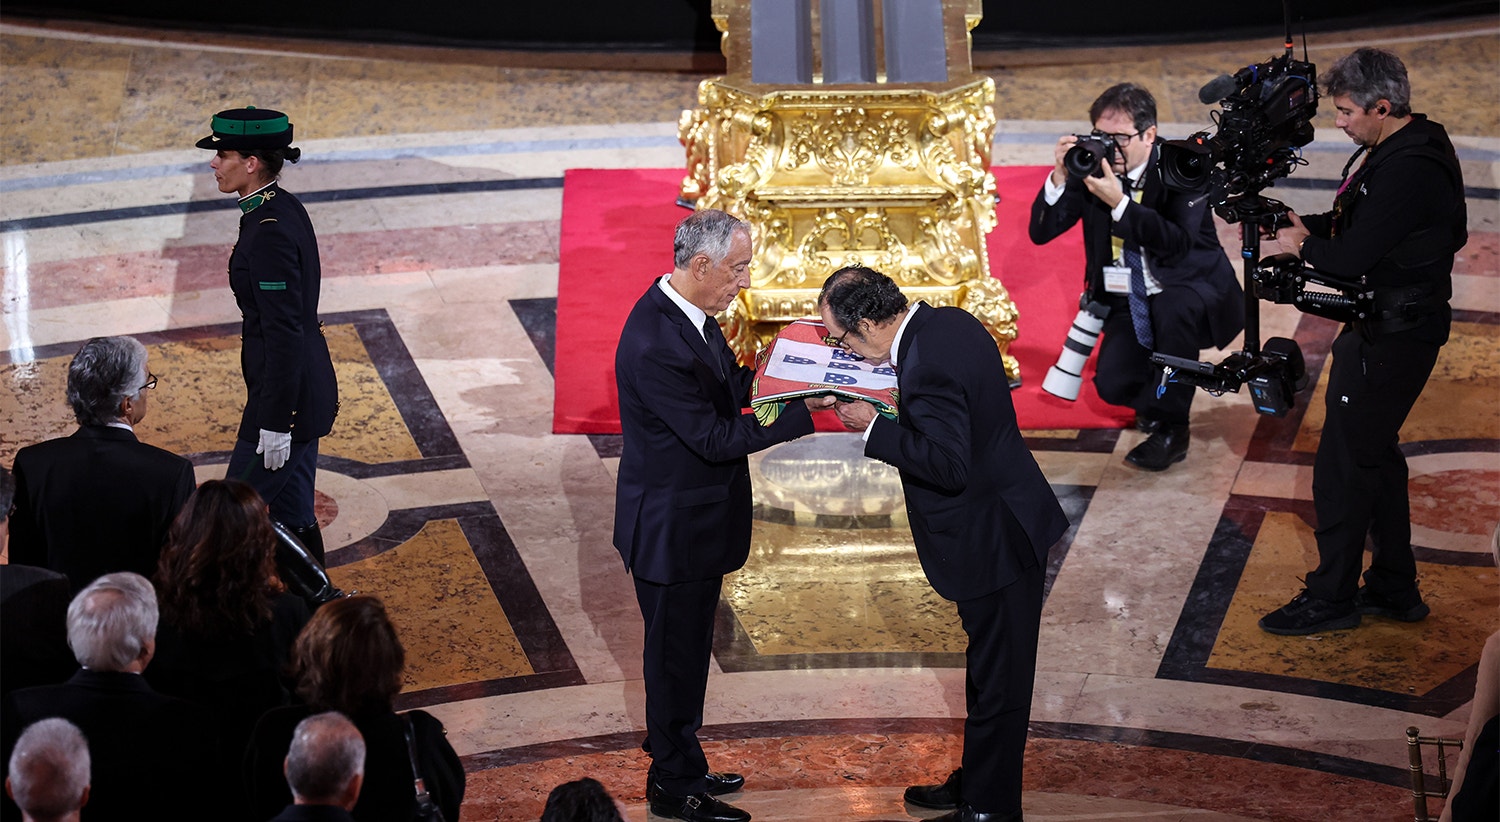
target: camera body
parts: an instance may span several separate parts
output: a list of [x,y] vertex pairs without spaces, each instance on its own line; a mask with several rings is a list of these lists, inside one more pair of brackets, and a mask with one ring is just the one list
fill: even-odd
[[1217,214],[1230,223],[1246,220],[1270,226],[1286,209],[1266,209],[1259,192],[1303,162],[1299,150],[1314,139],[1312,120],[1317,110],[1316,69],[1311,62],[1294,60],[1289,43],[1284,54],[1209,82],[1199,93],[1204,103],[1219,101],[1216,133],[1199,132],[1186,139],[1163,143],[1160,164],[1164,184],[1181,190],[1207,191]]
[[1064,155],[1064,167],[1071,176],[1080,178],[1092,175],[1102,177],[1105,172],[1104,168],[1110,161],[1118,149],[1118,144],[1112,135],[1094,131],[1087,135],[1075,134],[1076,142]]

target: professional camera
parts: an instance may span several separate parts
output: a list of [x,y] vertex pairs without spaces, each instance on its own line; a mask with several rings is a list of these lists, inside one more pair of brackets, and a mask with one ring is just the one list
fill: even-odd
[[1048,393],[1066,400],[1075,401],[1079,394],[1085,363],[1096,346],[1104,321],[1111,310],[1108,306],[1091,299],[1086,291],[1080,298],[1080,309],[1069,331],[1056,364],[1050,368],[1042,384],[1042,389]]
[[1200,101],[1221,104],[1222,110],[1216,113],[1216,133],[1200,132],[1184,140],[1168,141],[1162,146],[1159,166],[1164,184],[1182,190],[1207,191],[1217,214],[1228,222],[1248,221],[1269,227],[1284,219],[1285,207],[1257,196],[1261,190],[1303,163],[1299,150],[1314,139],[1312,120],[1318,107],[1314,64],[1294,59],[1289,37],[1283,54],[1265,62],[1243,68],[1233,76],[1222,75],[1200,89]]
[[[1284,6],[1288,25],[1283,54],[1230,75],[1222,75],[1200,89],[1200,101],[1221,104],[1215,135],[1201,132],[1188,139],[1163,144],[1159,164],[1165,184],[1180,190],[1203,191],[1217,214],[1228,223],[1241,223],[1242,259],[1246,262],[1244,348],[1215,365],[1152,352],[1151,361],[1162,369],[1162,391],[1169,381],[1195,386],[1214,394],[1236,391],[1248,384],[1257,412],[1282,417],[1293,407],[1295,395],[1307,382],[1303,357],[1295,340],[1274,337],[1261,346],[1257,299],[1294,305],[1305,312],[1347,321],[1367,317],[1371,303],[1361,283],[1340,282],[1309,268],[1292,254],[1260,259],[1260,232],[1288,224],[1286,205],[1260,195],[1262,190],[1301,164],[1300,148],[1313,140],[1312,120],[1317,108],[1315,65],[1294,59],[1289,6]],[[1308,291],[1308,284],[1327,286],[1333,291]]]
[[1116,140],[1110,135],[1096,130],[1087,135],[1074,135],[1078,141],[1064,154],[1064,166],[1071,176],[1080,178],[1092,175],[1102,177],[1104,173],[1104,166],[1109,163],[1118,148]]

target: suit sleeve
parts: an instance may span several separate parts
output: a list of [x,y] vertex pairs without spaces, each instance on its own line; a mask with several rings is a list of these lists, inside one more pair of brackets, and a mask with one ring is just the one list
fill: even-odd
[[264,370],[257,381],[261,394],[257,424],[260,429],[282,432],[290,431],[300,389],[303,383],[303,314],[304,283],[299,249],[295,240],[280,222],[281,218],[268,218],[259,225],[250,262],[252,278],[250,291],[258,309],[265,349]]
[[907,422],[899,423],[884,417],[876,417],[865,450],[866,455],[887,463],[931,486],[948,493],[959,493],[967,486],[969,469],[968,460],[972,452],[970,411],[961,382],[940,363],[924,368],[914,368],[902,388],[900,413]]
[[47,567],[46,547],[41,537],[41,531],[35,520],[34,505],[31,500],[25,470],[18,459],[14,468],[15,491],[13,512],[9,518],[9,539],[8,556],[11,563],[41,567]]
[[1028,228],[1029,237],[1034,244],[1042,245],[1061,235],[1079,221],[1082,214],[1083,202],[1079,183],[1070,177],[1065,185],[1064,191],[1057,203],[1048,206],[1045,199],[1045,187],[1039,191],[1032,205],[1031,217]]
[[[630,365],[635,374],[631,381],[638,400],[650,413],[663,422],[686,447],[706,462],[715,463],[738,459],[765,448],[812,432],[813,426],[810,414],[803,403],[789,403],[785,412],[770,426],[761,426],[753,414],[736,413],[728,417],[719,415],[705,383],[695,369],[703,364],[686,352],[658,346],[647,350]],[[739,403],[743,398],[737,395],[734,402]],[[730,378],[739,381],[737,373]]]

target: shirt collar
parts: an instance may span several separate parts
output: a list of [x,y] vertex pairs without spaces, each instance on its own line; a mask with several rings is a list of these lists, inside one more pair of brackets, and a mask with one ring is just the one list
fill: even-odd
[[703,335],[703,326],[708,317],[705,311],[689,302],[668,283],[673,274],[669,273],[662,276],[658,283],[659,287],[667,297],[681,309],[701,336]]
[[273,195],[266,193],[266,191],[277,182],[273,179],[262,187],[238,200],[238,205],[243,213],[248,213],[262,204]]
[[129,431],[133,432],[133,426],[124,420],[118,420],[104,424],[108,427],[120,428]]
[[909,309],[898,328],[895,337],[893,338],[890,359],[890,364],[894,370],[898,366],[897,360],[901,341],[907,326],[918,310],[927,306],[924,302],[918,302]]

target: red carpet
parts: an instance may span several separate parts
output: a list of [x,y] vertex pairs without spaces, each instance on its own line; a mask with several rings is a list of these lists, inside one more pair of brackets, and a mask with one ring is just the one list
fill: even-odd
[[[656,277],[671,270],[672,227],[688,213],[674,202],[683,173],[681,169],[567,170],[563,195],[555,357],[554,433],[619,433],[613,364],[616,341],[630,309]],[[1033,246],[1026,235],[1029,207],[1047,170],[1043,167],[1002,167],[994,170],[1000,197],[997,229],[988,237],[992,271],[1006,285],[1019,311],[1019,338],[1010,348],[1021,364],[1023,384],[1013,396],[1022,429],[1123,427],[1132,419],[1132,411],[1103,404],[1092,391],[1092,357],[1079,399],[1072,403],[1041,392],[1042,379],[1054,361],[1075,315],[1082,283],[1083,255],[1078,228],[1044,247]],[[819,430],[842,430],[830,413]]]

